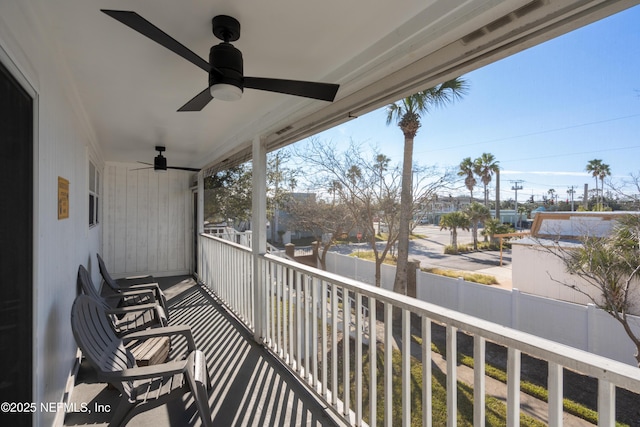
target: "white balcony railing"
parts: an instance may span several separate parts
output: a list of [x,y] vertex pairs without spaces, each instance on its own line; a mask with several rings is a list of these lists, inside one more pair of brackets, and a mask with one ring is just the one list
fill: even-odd
[[[432,372],[431,325],[433,321],[446,327],[446,364],[447,424],[455,427],[457,417],[456,356],[456,332],[460,330],[474,337],[474,426],[485,426],[485,341],[491,341],[508,348],[507,379],[507,426],[518,426],[520,418],[520,355],[524,353],[548,362],[548,425],[561,427],[563,420],[563,367],[598,379],[599,426],[615,426],[615,387],[640,393],[640,369],[424,302],[270,255],[254,256],[248,248],[203,234],[200,239],[199,277],[232,312],[284,363],[351,425],[410,426],[412,417],[411,398],[411,317],[419,319],[417,329],[422,336],[422,344],[414,344],[414,354],[423,366],[422,391],[422,425],[431,426]],[[372,384],[378,384],[378,360],[382,356],[382,396]],[[399,352],[401,359],[400,376],[392,367],[393,352]],[[393,408],[393,391],[401,395],[401,408]],[[384,406],[383,419],[378,419],[378,402]],[[340,339],[347,330],[351,339]]]

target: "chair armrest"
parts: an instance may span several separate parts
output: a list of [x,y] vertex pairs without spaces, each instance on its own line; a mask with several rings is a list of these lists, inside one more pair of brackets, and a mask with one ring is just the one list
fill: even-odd
[[141,312],[152,311],[154,318],[158,325],[158,327],[168,327],[168,319],[166,314],[162,307],[157,303],[151,303],[149,304],[141,304],[137,305],[123,306],[118,308],[114,308],[104,311],[108,314],[120,315],[121,314]]
[[127,296],[149,296],[155,298],[155,294],[154,289],[148,288],[150,289],[145,289],[141,288],[139,289],[132,289],[123,291],[118,294],[118,295]]
[[102,297],[108,299],[117,299],[121,300],[127,298],[134,298],[136,297],[145,298],[145,297],[150,299],[150,303],[155,303],[157,300],[156,296],[152,289],[138,289],[140,290],[123,291],[116,294],[112,294]]
[[156,299],[160,299],[163,293],[158,283],[151,283],[147,284],[138,284],[132,285],[126,288],[126,290],[122,290],[121,292],[130,291],[136,291],[143,290],[152,291],[155,293]]
[[143,284],[133,284],[129,286],[127,286],[126,290],[136,290],[143,289],[156,290],[160,290],[159,284],[157,283],[145,283]]
[[147,379],[167,376],[184,373],[186,369],[186,359],[181,361],[173,361],[160,364],[138,367],[130,368],[114,372],[103,373],[102,376],[109,380],[116,379],[120,381],[137,380]]
[[134,280],[147,279],[151,279],[154,277],[150,275],[137,275],[135,276],[131,276],[125,277],[122,279],[117,279],[120,280]]
[[135,339],[144,339],[163,336],[181,335],[186,339],[189,352],[197,350],[196,348],[191,329],[188,325],[173,325],[175,326],[160,327],[128,333],[122,336],[121,338],[125,343]]
[[124,314],[134,312],[147,311],[151,310],[156,311],[158,305],[154,303],[149,303],[147,304],[143,304],[127,306],[116,308],[105,309],[106,314],[113,314],[117,315],[120,314]]

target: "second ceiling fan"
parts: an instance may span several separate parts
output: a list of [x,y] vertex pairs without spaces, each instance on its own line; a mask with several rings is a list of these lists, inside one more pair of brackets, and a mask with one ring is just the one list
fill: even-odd
[[[142,169],[149,169],[153,168],[155,172],[156,171],[162,172],[168,169],[180,170],[196,172],[200,171],[200,168],[196,168],[173,166],[167,166],[167,160],[162,153],[167,149],[163,146],[156,146],[154,150],[158,151],[158,155],[154,159],[154,164],[139,161],[139,163],[151,166],[147,168],[139,168]],[[133,170],[138,170],[137,168]]]
[[187,60],[205,71],[209,74],[209,87],[201,92],[181,107],[178,111],[200,111],[214,98],[225,100],[236,100],[240,98],[245,87],[247,88],[282,93],[332,102],[339,88],[338,84],[243,76],[243,60],[241,51],[234,47],[230,42],[238,40],[240,36],[240,24],[235,18],[224,15],[218,15],[212,19],[213,34],[224,42],[212,46],[210,50],[209,63],[202,58],[135,12],[101,9],[104,13],[126,25]]

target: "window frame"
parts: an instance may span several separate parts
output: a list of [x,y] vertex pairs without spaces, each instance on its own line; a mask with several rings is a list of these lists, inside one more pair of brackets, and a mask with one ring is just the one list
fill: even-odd
[[100,216],[99,211],[100,205],[99,201],[100,199],[100,172],[98,168],[92,160],[89,160],[88,184],[89,222],[89,228],[92,228],[100,224]]

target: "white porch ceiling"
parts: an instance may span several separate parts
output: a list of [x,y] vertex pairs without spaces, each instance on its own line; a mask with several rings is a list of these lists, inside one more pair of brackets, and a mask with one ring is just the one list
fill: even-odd
[[[165,145],[169,165],[203,167],[246,156],[256,135],[263,137],[270,148],[286,145],[442,81],[461,74],[638,3],[630,0],[405,0],[325,0],[321,1],[275,0],[264,1],[186,0],[30,0],[54,48],[67,70],[106,161],[153,161],[155,145]],[[103,13],[99,9],[133,10],[208,61],[209,47],[220,42],[211,32],[211,17],[223,13],[241,21],[241,38],[232,44],[244,53],[244,75],[337,83],[342,85],[333,103],[247,89],[237,102],[212,101],[201,112],[177,112],[178,108],[208,86],[206,72]]]

